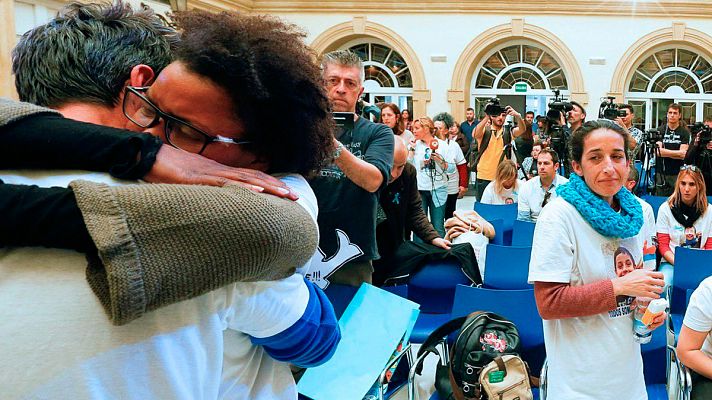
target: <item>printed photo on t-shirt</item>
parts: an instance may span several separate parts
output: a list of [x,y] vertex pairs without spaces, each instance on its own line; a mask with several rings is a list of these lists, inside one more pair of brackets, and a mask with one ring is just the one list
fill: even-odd
[[697,232],[695,226],[690,226],[692,227],[684,228],[684,235],[681,239],[680,247],[688,248],[700,248],[702,232]]
[[510,197],[506,198],[504,202],[506,205],[513,204],[514,204],[514,199]]
[[[640,269],[643,267],[642,258],[640,263],[636,264],[633,256],[627,248],[623,247],[618,247],[613,254],[613,269],[617,277],[623,277],[636,269]],[[609,311],[609,317],[614,318],[631,314],[631,302],[633,301],[633,297],[624,295],[616,296],[616,301],[617,305],[616,309]]]

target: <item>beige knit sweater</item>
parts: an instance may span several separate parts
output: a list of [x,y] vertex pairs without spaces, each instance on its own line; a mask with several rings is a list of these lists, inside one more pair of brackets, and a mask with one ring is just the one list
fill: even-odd
[[[201,186],[151,184],[111,187],[107,185],[84,181],[74,181],[71,185],[89,232],[98,249],[98,255],[88,255],[87,280],[114,324],[121,325],[139,317],[146,312],[199,295],[237,281],[273,280],[291,275],[297,267],[307,262],[315,252],[318,241],[318,228],[308,212],[295,202],[253,192],[238,186],[221,188]],[[50,110],[23,103],[0,99],[0,126],[29,115]]]

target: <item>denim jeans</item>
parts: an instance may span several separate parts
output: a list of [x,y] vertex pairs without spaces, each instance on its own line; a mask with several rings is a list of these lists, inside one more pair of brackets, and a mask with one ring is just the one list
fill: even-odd
[[419,191],[421,198],[422,206],[425,214],[430,216],[431,223],[440,236],[441,237],[445,237],[444,223],[445,205],[445,201],[442,201],[434,197],[432,191]]

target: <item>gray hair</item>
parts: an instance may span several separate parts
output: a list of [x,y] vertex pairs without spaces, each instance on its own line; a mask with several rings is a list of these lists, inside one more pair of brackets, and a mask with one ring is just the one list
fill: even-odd
[[348,67],[355,67],[360,69],[360,79],[362,84],[365,79],[365,73],[362,60],[356,53],[350,50],[338,50],[327,53],[322,56],[321,66],[322,74],[326,69],[327,65],[336,65]]
[[74,101],[94,103],[113,107],[117,105],[122,91],[133,67],[140,64],[148,65],[157,73],[172,61],[172,52],[179,39],[179,35],[164,19],[149,8],[134,11],[130,5],[120,0],[112,4],[90,4],[72,3],[62,8],[54,19],[25,33],[19,41],[12,54],[16,88],[21,100],[44,106],[55,107]]

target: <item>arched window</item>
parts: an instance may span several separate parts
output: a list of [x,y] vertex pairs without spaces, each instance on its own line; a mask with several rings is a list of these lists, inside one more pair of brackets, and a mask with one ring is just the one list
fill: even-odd
[[693,50],[684,48],[665,48],[643,58],[631,75],[625,99],[634,107],[636,119],[634,123],[641,129],[650,128],[657,128],[666,115],[669,104],[676,102],[682,106],[684,123],[689,124],[712,115],[712,66],[706,57]]
[[413,85],[411,75],[408,66],[401,55],[391,48],[383,44],[371,42],[364,43],[362,42],[348,47],[348,48],[358,54],[363,61],[365,74],[364,91],[367,101],[373,104],[380,102],[396,103],[401,109],[407,108],[412,111],[412,99]]
[[563,95],[568,95],[568,86],[565,72],[555,57],[545,49],[530,43],[509,43],[490,53],[476,70],[472,84],[472,101],[477,115],[482,115],[484,106],[490,97],[499,97],[504,104],[508,104],[523,112],[525,108],[540,114],[545,113],[548,99],[553,96],[553,89],[559,89]]

